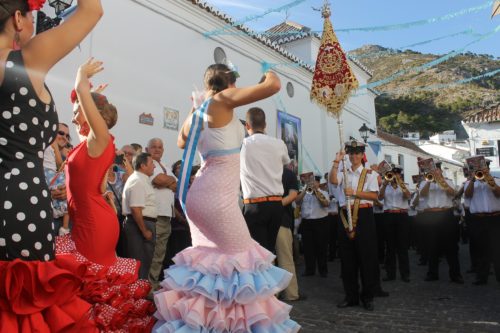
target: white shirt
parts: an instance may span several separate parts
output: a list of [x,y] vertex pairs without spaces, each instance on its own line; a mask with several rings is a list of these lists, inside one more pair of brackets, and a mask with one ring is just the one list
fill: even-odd
[[408,199],[404,199],[403,192],[399,184],[395,190],[392,185],[388,184],[385,189],[384,202],[384,210],[400,210],[402,209],[407,210],[409,206]]
[[154,218],[158,216],[156,205],[155,192],[151,184],[147,175],[138,171],[134,171],[128,178],[124,186],[122,198],[122,212],[125,216],[131,214],[131,207],[139,207],[143,208],[142,215],[147,217]]
[[[464,195],[462,197],[462,201],[464,208],[469,209],[471,201],[471,198],[467,198],[464,193]],[[468,181],[465,181],[463,184],[464,188],[464,192],[467,187],[468,183]]]
[[[370,170],[366,175],[365,181],[362,192],[377,192],[378,194],[379,189],[377,180],[378,174]],[[352,190],[357,190],[358,184],[361,174],[361,173],[364,168],[361,164],[357,169],[353,171],[350,166],[347,170],[347,179],[348,187],[354,189]],[[339,183],[338,183],[337,187],[340,187],[344,193],[343,187],[343,183],[344,179],[343,172],[338,172],[337,177]],[[360,204],[373,204],[372,200],[367,200],[361,199]],[[346,200],[344,195],[342,202],[339,198],[339,205],[344,208]],[[352,204],[355,201],[351,200]]]
[[[422,209],[443,208],[453,208],[453,203],[452,201],[453,197],[448,195],[444,189],[442,189],[440,185],[436,182],[432,182],[430,185],[428,195],[426,198],[425,205]],[[454,189],[454,185],[452,181],[445,178],[446,183],[452,188]],[[425,186],[427,181],[424,180],[421,184],[420,188],[421,190]],[[420,199],[424,198],[420,194]]]
[[55,171],[53,172],[57,172],[57,167],[55,155],[55,151],[51,145],[50,145],[45,149],[43,157],[43,166],[45,169],[49,169]]
[[[314,194],[306,193],[302,201],[301,210],[301,214],[302,218],[307,219],[319,219],[328,216],[329,207],[323,207],[319,201]],[[328,193],[319,189],[317,190],[322,193],[327,200],[329,197]]]
[[[161,189],[153,187],[155,192],[156,200],[156,204],[158,216],[162,216],[173,217],[173,207],[175,203],[175,199],[174,192],[167,188],[161,188]],[[152,185],[153,179],[160,174],[164,174],[169,175],[167,169],[159,161],[153,160],[155,166],[153,175],[149,179]]]
[[[473,195],[471,199],[469,208],[471,213],[489,213],[496,212],[500,211],[500,198],[495,197],[494,193],[486,182],[482,181],[474,181],[474,191]],[[500,184],[500,178],[494,178],[495,182],[498,187]],[[470,181],[467,181],[465,189],[467,187]]]
[[257,133],[244,139],[240,156],[240,176],[243,195],[244,199],[263,197],[276,195],[281,196],[284,191],[282,181],[283,166],[290,162],[287,149],[285,144],[281,139],[277,139],[264,134]]

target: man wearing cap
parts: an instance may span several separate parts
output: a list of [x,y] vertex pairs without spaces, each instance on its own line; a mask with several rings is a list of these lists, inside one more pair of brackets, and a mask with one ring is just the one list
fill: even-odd
[[403,169],[399,166],[392,166],[392,178],[387,172],[383,180],[378,197],[379,200],[384,200],[384,212],[383,216],[384,234],[387,246],[387,250],[385,266],[387,276],[382,280],[387,281],[391,281],[396,279],[396,257],[397,255],[400,275],[403,282],[409,282],[409,258],[408,253],[410,232],[410,228],[408,216],[408,200],[411,195],[406,185],[403,181],[401,173]]
[[426,207],[422,215],[422,219],[426,224],[425,236],[428,248],[428,271],[425,281],[434,281],[439,279],[439,257],[443,251],[445,255],[449,266],[449,275],[452,282],[460,284],[463,284],[458,257],[459,226],[453,214],[453,199],[456,193],[453,182],[449,179],[444,178],[441,169],[441,162],[436,162],[436,168],[428,173],[420,185],[420,197],[426,199]]
[[[338,232],[343,284],[345,292],[345,299],[336,306],[340,308],[359,305],[360,299],[364,308],[370,311],[374,311],[373,298],[379,283],[379,274],[376,230],[373,212],[373,201],[378,198],[378,185],[377,178],[371,170],[364,168],[362,162],[366,145],[362,143],[354,141],[346,144],[346,149],[351,165],[347,170],[346,183],[339,166],[345,154],[342,150],[336,156],[330,174],[330,182],[335,186],[341,186],[346,196],[351,199],[340,203],[342,208],[340,212],[343,229]],[[347,209],[352,211],[352,231],[349,225]],[[361,276],[361,295],[359,289],[359,276]],[[351,206],[346,205],[349,200]]]
[[305,266],[305,270],[302,276],[314,276],[317,267],[320,276],[326,278],[328,273],[327,266],[328,238],[328,207],[330,202],[328,193],[319,188],[321,176],[316,174],[312,183],[306,184],[297,197],[296,203],[301,205],[301,215],[302,219],[301,226],[301,232],[303,240]]
[[243,195],[243,214],[252,238],[269,251],[274,252],[278,233],[282,220],[283,211],[282,198],[284,191],[282,183],[283,166],[291,163],[284,141],[269,136],[264,133],[266,126],[265,112],[261,109],[254,106],[248,110],[246,116],[246,128],[249,135],[243,142],[240,155],[240,177]]
[[470,207],[471,219],[473,220],[474,228],[471,233],[471,242],[473,238],[476,245],[476,255],[477,261],[475,285],[482,285],[487,283],[489,272],[490,262],[493,262],[497,281],[500,282],[500,213],[500,179],[491,176],[489,172],[489,166],[482,171],[482,176],[476,172],[466,184],[464,193],[466,198],[470,198]]

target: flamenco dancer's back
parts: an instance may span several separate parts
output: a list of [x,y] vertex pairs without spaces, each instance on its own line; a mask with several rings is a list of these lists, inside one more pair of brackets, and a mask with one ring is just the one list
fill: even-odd
[[[191,230],[193,246],[179,253],[174,259],[175,265],[166,270],[166,277],[162,284],[163,289],[155,294],[158,321],[153,332],[296,332],[301,327],[289,318],[291,307],[277,300],[274,295],[287,286],[291,277],[289,273],[272,265],[274,255],[256,243],[251,237],[237,202],[239,187],[239,152],[244,136],[244,130],[233,109],[271,96],[280,90],[280,81],[275,73],[268,71],[262,83],[246,88],[235,88],[236,74],[226,66],[218,64],[210,66],[205,73],[206,100],[200,108],[192,110],[193,118],[188,117],[179,133],[178,144],[180,148],[190,147],[188,136],[194,119],[200,115],[203,124],[199,139],[198,148],[202,156],[202,166],[187,195],[186,211]],[[185,159],[183,169],[187,168]]]

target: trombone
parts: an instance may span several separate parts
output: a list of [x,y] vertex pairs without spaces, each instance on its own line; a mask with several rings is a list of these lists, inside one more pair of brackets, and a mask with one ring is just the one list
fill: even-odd
[[384,174],[384,179],[388,182],[392,182],[394,180],[395,176],[395,174],[394,173],[389,171]]
[[435,180],[434,175],[432,173],[429,173],[425,174],[425,179],[430,182],[434,182]]
[[479,170],[474,173],[474,175],[475,179],[480,181],[483,180],[484,180],[485,176],[483,171]]

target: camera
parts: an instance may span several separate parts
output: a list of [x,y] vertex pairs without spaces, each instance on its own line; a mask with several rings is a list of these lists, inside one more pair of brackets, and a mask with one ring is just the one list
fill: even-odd
[[122,154],[120,155],[116,155],[115,158],[114,163],[118,165],[122,165],[124,162],[124,155]]

